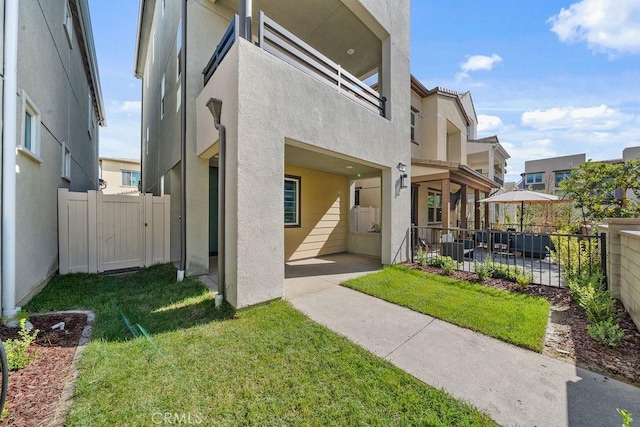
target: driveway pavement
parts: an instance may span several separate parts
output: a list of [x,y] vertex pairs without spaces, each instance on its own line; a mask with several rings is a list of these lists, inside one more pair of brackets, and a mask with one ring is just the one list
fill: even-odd
[[640,419],[640,389],[555,359],[529,351],[349,289],[339,286],[342,281],[380,269],[379,261],[347,254],[288,263],[286,267],[285,296],[290,303],[313,319],[367,349],[428,384],[446,391],[458,398],[469,402],[488,414],[501,425],[538,426],[620,426],[621,419],[615,408],[625,408]]

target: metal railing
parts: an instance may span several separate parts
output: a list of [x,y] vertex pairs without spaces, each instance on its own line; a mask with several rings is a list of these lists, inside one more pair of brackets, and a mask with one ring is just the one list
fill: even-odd
[[[385,117],[386,98],[328,58],[313,48],[270,18],[261,11],[259,25],[259,47],[309,75],[330,86],[346,97]],[[203,71],[204,77],[204,85],[206,85],[231,47],[239,37],[239,16],[235,15]]]
[[337,90],[337,91],[364,106],[385,116],[385,109],[386,99],[370,87],[351,74],[280,25],[260,11],[259,32],[259,47],[279,58],[300,70]]
[[477,264],[483,262],[488,258],[491,265],[502,264],[507,268],[511,268],[528,276],[533,284],[561,287],[566,287],[568,280],[584,274],[594,275],[601,274],[606,281],[606,255],[604,235],[561,234],[555,233],[536,233],[495,230],[481,230],[424,226],[412,226],[412,248],[413,260],[417,261],[418,253],[428,261],[433,258],[441,256],[448,256],[458,261],[458,270],[470,272],[474,272]]
[[204,85],[206,85],[215,72],[219,65],[239,36],[239,16],[235,14],[233,19],[222,37],[213,54],[203,71],[204,77]]

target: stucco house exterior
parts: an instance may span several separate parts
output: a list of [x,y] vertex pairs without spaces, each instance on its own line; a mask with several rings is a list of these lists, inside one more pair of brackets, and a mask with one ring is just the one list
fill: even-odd
[[[303,1],[191,0],[184,2],[141,0],[135,74],[142,79],[142,191],[172,195],[171,255],[185,275],[207,274],[211,254],[219,254],[219,289],[234,307],[243,307],[284,296],[285,261],[347,251],[375,256],[384,265],[408,259],[411,193],[406,176],[410,171],[411,157],[408,128],[410,107],[409,38],[409,1],[400,0],[391,5],[385,0],[317,0]],[[350,212],[354,205],[357,178],[375,177],[381,181],[381,233],[357,233],[350,230]]]
[[57,207],[57,188],[68,188],[72,191],[98,190],[98,167],[99,127],[106,123],[87,0],[52,0],[44,2],[19,0],[5,0],[1,3],[2,19],[3,90],[2,175],[2,313],[9,318],[41,288],[56,271],[58,264]]
[[140,160],[136,159],[127,158],[99,157],[101,187],[103,194],[121,194],[136,195],[140,193],[138,188],[140,181],[141,171]]

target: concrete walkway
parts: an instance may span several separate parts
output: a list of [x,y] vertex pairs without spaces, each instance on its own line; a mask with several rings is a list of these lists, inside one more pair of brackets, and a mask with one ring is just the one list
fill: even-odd
[[380,269],[379,263],[371,259],[349,255],[338,255],[286,264],[285,296],[293,305],[314,320],[341,334],[428,384],[445,390],[458,398],[469,402],[488,414],[501,425],[536,426],[620,426],[621,419],[615,408],[628,409],[636,418],[640,418],[640,389],[537,353],[519,348],[488,337],[340,286],[341,281]]

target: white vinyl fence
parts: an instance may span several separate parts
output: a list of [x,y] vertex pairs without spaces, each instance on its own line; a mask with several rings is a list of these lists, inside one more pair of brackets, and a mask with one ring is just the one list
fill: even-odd
[[59,273],[63,274],[79,272],[93,273],[148,266],[153,264],[170,262],[170,196],[155,197],[150,194],[130,195],[105,195],[101,192],[91,191],[84,193],[69,192],[68,189],[58,189]]
[[371,232],[374,224],[380,224],[380,208],[370,207],[356,206],[352,209],[351,232]]

